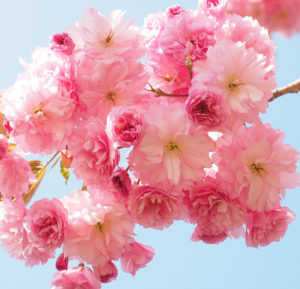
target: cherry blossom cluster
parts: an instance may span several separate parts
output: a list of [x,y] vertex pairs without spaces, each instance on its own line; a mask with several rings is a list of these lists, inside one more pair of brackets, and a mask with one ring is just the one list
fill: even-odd
[[[56,271],[52,283],[52,289],[73,288],[96,289],[116,278],[118,271],[114,262],[120,261],[123,270],[133,275],[151,261],[155,250],[135,240],[134,228],[136,224],[148,228],[163,230],[179,220],[194,224],[196,228],[190,239],[216,245],[228,238],[245,237],[247,246],[256,247],[265,246],[284,237],[289,223],[296,217],[289,209],[280,205],[287,189],[292,189],[299,185],[300,175],[295,171],[299,153],[289,145],[284,143],[284,133],[260,121],[260,113],[265,113],[275,87],[275,46],[267,31],[251,18],[228,13],[225,1],[200,1],[197,10],[186,10],[178,5],[147,17],[143,28],[135,27],[131,21],[126,21],[123,12],[114,10],[107,19],[95,9],[88,8],[79,22],[67,28],[66,32],[52,36],[49,47],[37,47],[31,63],[23,63],[25,71],[12,86],[2,93],[0,109],[5,116],[4,126],[10,138],[0,137],[0,189],[1,193],[0,214],[0,236],[3,248],[13,257],[24,261],[30,266],[47,263],[62,248],[56,262]],[[26,153],[48,155],[60,151],[61,166],[83,181],[83,187],[60,199],[43,199],[35,201],[28,209],[24,201],[30,187],[40,180],[22,155]],[[119,161],[122,148],[127,158],[125,164]],[[78,266],[70,268],[68,260],[78,260]]]
[[243,0],[228,0],[228,13],[235,13],[239,14],[243,16],[251,16],[259,21],[259,23],[265,27],[271,32],[279,32],[287,36],[300,32],[300,20],[299,16],[300,6],[300,2],[297,0],[250,0],[245,1]]

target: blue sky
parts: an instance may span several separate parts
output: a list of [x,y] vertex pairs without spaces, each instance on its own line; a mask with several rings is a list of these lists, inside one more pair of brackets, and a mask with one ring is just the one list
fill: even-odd
[[[203,243],[194,243],[189,240],[194,227],[179,221],[168,229],[163,231],[147,230],[137,227],[137,240],[155,248],[157,254],[147,268],[140,270],[134,278],[127,274],[120,272],[118,280],[108,284],[103,284],[102,288],[113,289],[203,289],[300,289],[300,188],[287,192],[285,203],[298,217],[290,226],[286,235],[282,241],[260,249],[247,248],[243,239],[235,240],[228,240],[219,245],[207,245]],[[28,0],[22,1],[18,0],[0,1],[1,16],[0,21],[0,89],[4,89],[13,83],[22,69],[18,61],[19,56],[30,61],[30,54],[36,46],[43,46],[48,45],[48,39],[52,34],[64,31],[66,27],[80,19],[85,8],[90,6],[100,10],[105,16],[115,9],[127,10],[126,19],[135,18],[138,25],[142,24],[144,18],[150,13],[154,13],[160,10],[164,11],[170,5],[179,4],[187,8],[196,8],[197,0],[176,1],[166,0],[139,1],[135,0],[112,0],[106,1],[102,0],[54,0],[48,1]],[[1,270],[0,289],[9,289],[28,288],[32,289],[49,288],[52,276],[55,271],[54,260],[42,267],[26,268],[24,263],[11,259],[0,247],[0,266]],[[286,131],[286,141],[300,152],[300,94],[297,95],[285,95],[271,104],[267,114],[263,116],[263,121],[271,123],[273,127]],[[278,47],[277,54],[277,78],[278,86],[284,85],[300,77],[300,35],[289,39],[279,36],[274,37]],[[36,198],[49,197],[61,197],[73,189],[80,187],[80,183],[72,178],[67,187],[61,178],[57,166],[46,175],[46,179],[39,189]]]

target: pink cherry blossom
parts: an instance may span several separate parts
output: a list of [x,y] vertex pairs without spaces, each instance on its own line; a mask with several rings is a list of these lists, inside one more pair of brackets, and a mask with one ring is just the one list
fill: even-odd
[[100,265],[96,267],[94,265],[93,267],[94,273],[97,279],[103,283],[108,283],[116,279],[118,275],[118,271],[116,267],[113,262],[109,261],[103,266]]
[[12,202],[7,200],[3,200],[0,205],[0,217],[1,221],[0,224],[0,237],[2,245],[7,252],[13,257],[20,260],[25,260],[27,266],[34,266],[40,264],[45,264],[48,260],[50,258],[54,257],[54,251],[45,251],[40,249],[36,247],[28,240],[27,233],[23,225],[24,219],[27,213],[23,200],[19,200]]
[[270,210],[279,206],[281,196],[284,196],[286,188],[293,188],[299,185],[300,176],[296,171],[296,166],[298,158],[298,152],[289,145],[283,143],[284,133],[277,130],[272,129],[269,124],[264,125],[259,123],[250,127],[241,127],[234,136],[220,138],[217,143],[217,150],[213,157],[213,159],[218,167],[218,171],[217,176],[221,178],[223,185],[230,194],[231,198],[238,198],[250,208],[261,212]]
[[217,36],[220,40],[225,38],[231,40],[235,42],[241,42],[245,43],[245,48],[253,48],[258,54],[262,54],[266,57],[266,61],[265,65],[267,69],[270,64],[272,68],[269,73],[275,74],[275,58],[276,46],[274,42],[270,37],[267,29],[259,25],[258,21],[250,17],[242,17],[236,14],[226,16],[226,21],[225,21]]
[[67,31],[74,41],[76,45],[76,47],[85,49],[93,53],[97,53],[98,57],[105,59],[117,56],[121,56],[125,58],[133,58],[137,60],[142,57],[145,51],[144,43],[144,39],[139,28],[132,25],[132,20],[128,22],[124,20],[124,12],[118,10],[111,12],[109,19],[107,19],[98,11],[92,8],[88,8],[84,13],[82,19],[74,25],[69,26]]
[[228,40],[218,42],[215,46],[208,49],[207,54],[207,60],[195,63],[194,73],[199,74],[199,82],[201,78],[208,89],[219,88],[223,95],[225,104],[229,108],[231,113],[236,114],[242,121],[251,122],[257,121],[259,112],[265,112],[268,105],[268,101],[272,96],[272,91],[275,87],[274,75],[269,75],[269,70],[273,67],[266,67],[266,58],[262,55],[258,55],[256,51],[251,47],[247,49],[244,43],[240,42],[235,42]]
[[105,131],[105,127],[99,119],[91,117],[85,121],[81,122],[76,128],[69,142],[69,152],[74,157],[71,165],[74,169],[74,173],[78,178],[82,178],[87,186],[97,187],[103,185],[108,184],[114,169],[119,161],[119,154],[118,150],[114,149],[112,141],[110,140]]
[[[113,58],[109,59],[100,59],[87,53],[78,54],[78,82],[79,88],[82,92],[79,96],[86,106],[88,111],[89,116],[95,116],[100,117],[104,124],[106,122],[107,116],[113,106],[125,106],[139,104],[145,96],[145,89],[148,79],[148,73],[145,69],[145,65],[132,59]],[[93,74],[93,78],[89,76]]]
[[287,36],[289,36],[300,31],[300,22],[298,13],[300,9],[300,5],[299,1],[295,0],[279,1],[281,0],[251,0],[246,2],[242,0],[228,0],[228,9],[230,13],[236,13],[242,16],[251,16],[257,19],[261,25],[265,27],[271,32],[279,32]]
[[75,45],[71,37],[66,33],[62,33],[62,34],[54,34],[50,40],[50,47],[52,51],[64,53],[70,55],[72,54],[75,47]]
[[215,45],[214,24],[209,18],[206,18],[204,14],[200,15],[191,11],[186,11],[169,20],[166,25],[159,38],[159,44],[163,54],[167,55],[170,61],[177,63],[184,66],[189,56],[192,61],[206,59],[206,54],[208,47]]
[[55,272],[55,273],[53,277],[51,285],[51,289],[99,289],[101,288],[101,284],[96,278],[93,273],[89,268],[80,266],[79,267],[69,268],[71,269]]
[[179,218],[181,214],[180,209],[181,211],[180,199],[158,188],[153,187],[149,186],[138,186],[131,191],[128,200],[128,209],[131,215],[136,222],[146,228],[153,228],[162,230],[163,229],[170,226],[173,222],[175,220]]
[[8,252],[10,256],[17,259],[24,260],[23,251],[24,246],[23,245],[26,240],[26,232],[23,225],[24,218],[26,214],[26,209],[23,201],[12,202],[8,200],[3,199],[0,203],[0,220],[1,218],[0,227],[0,234],[1,244],[4,250]]
[[186,110],[189,116],[196,125],[202,125],[204,128],[211,129],[215,128],[222,124],[226,118],[227,110],[226,110],[222,95],[217,92],[210,90],[206,87],[198,83],[197,78],[194,78],[193,84],[189,92],[189,96],[185,104]]
[[13,86],[4,91],[1,104],[1,109],[10,125],[13,129],[11,135],[14,138],[21,150],[32,153],[49,154],[55,151],[65,148],[68,138],[72,133],[73,128],[77,121],[78,114],[82,107],[77,98],[77,87],[74,68],[72,61],[67,55],[62,54],[58,54],[46,48],[38,48],[33,55],[33,63],[25,65],[26,71],[21,75]]
[[107,122],[107,130],[113,141],[117,143],[118,146],[123,147],[129,147],[136,144],[141,131],[142,125],[142,120],[140,114],[136,108],[132,107],[113,107],[108,117]]
[[129,156],[129,164],[135,175],[139,179],[144,183],[170,190],[176,186],[177,191],[204,176],[204,167],[211,167],[211,163],[208,152],[214,150],[213,146],[213,142],[203,130],[201,127],[194,127],[186,115],[183,105],[179,103],[175,103],[167,107],[152,105],[144,116],[145,121],[139,141],[135,146]]
[[35,182],[36,178],[34,174],[32,173],[31,168],[28,162],[22,157],[16,153],[12,151],[12,152],[6,154],[0,161],[0,172],[1,170],[0,179],[0,191],[3,196],[10,199],[14,197],[18,199],[22,199],[22,194],[27,193],[29,188],[29,185]]
[[48,251],[53,251],[62,245],[64,238],[65,232],[67,225],[67,212],[60,201],[56,199],[51,200],[47,199],[42,199],[34,203],[28,211],[26,216],[24,220],[24,226],[27,232],[27,236],[30,243],[37,247],[41,250]]
[[273,210],[261,213],[257,212],[251,212],[248,216],[247,221],[246,242],[247,246],[253,247],[266,246],[273,242],[278,242],[285,234],[287,230],[288,225],[295,219],[295,215],[286,207],[274,209]]
[[125,208],[119,204],[115,203],[110,204],[106,202],[102,204],[95,193],[86,191],[77,190],[63,198],[62,202],[68,211],[68,220],[70,227],[67,231],[64,243],[64,252],[65,256],[82,260],[94,266],[104,266],[109,260],[117,260],[121,257],[123,247],[128,243],[133,241],[132,237],[133,233],[134,224]]
[[123,254],[122,253],[121,263],[122,269],[126,272],[132,274],[134,277],[136,273],[140,268],[143,268],[152,260],[155,253],[154,249],[152,247],[141,244],[137,242],[133,242],[124,247]]
[[207,176],[202,182],[198,182],[194,188],[188,192],[185,201],[187,205],[191,222],[197,224],[197,227],[192,237],[195,242],[201,240],[208,243],[214,243],[214,239],[218,243],[224,240],[224,237],[230,235],[230,232],[239,228],[243,225],[245,218],[245,214],[246,210],[236,201],[232,201],[227,193],[222,190],[221,183],[217,180]]

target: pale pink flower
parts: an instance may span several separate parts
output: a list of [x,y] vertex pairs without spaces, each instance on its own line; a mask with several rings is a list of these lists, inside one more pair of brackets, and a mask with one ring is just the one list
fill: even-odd
[[154,249],[152,247],[144,245],[140,243],[136,242],[133,242],[124,247],[121,260],[121,264],[123,271],[124,271],[133,275],[131,276],[135,276],[136,272],[141,268],[143,268],[152,260],[155,253]]
[[217,38],[221,40],[225,38],[231,40],[235,42],[241,42],[245,43],[245,48],[253,48],[258,54],[262,54],[266,57],[266,61],[265,66],[272,65],[272,70],[271,68],[270,73],[275,73],[275,58],[276,46],[274,42],[270,37],[267,29],[266,29],[259,24],[258,21],[250,17],[242,17],[236,14],[231,15],[227,15],[226,20],[221,28],[218,32]]
[[133,241],[132,237],[133,233],[134,224],[124,206],[116,203],[100,202],[99,197],[92,192],[78,190],[73,192],[69,195],[63,198],[62,202],[68,210],[68,219],[70,227],[67,231],[64,242],[64,254],[68,257],[82,260],[94,266],[104,266],[109,260],[118,260],[122,255],[122,250],[125,245]]
[[[184,67],[172,62],[166,57],[163,55],[151,55],[151,61],[149,64],[152,70],[151,77],[149,81],[154,88],[158,88],[167,93],[172,94],[177,94],[181,95],[188,94],[188,91],[191,85],[191,79],[188,70]],[[186,99],[182,98],[183,99],[174,98],[173,102],[180,100],[184,101]],[[170,103],[172,100],[172,98],[167,99]]]
[[120,167],[112,174],[111,181],[111,183],[114,189],[113,191],[114,195],[118,201],[124,202],[126,203],[128,197],[130,192],[132,189],[132,185],[131,180],[127,171]]
[[228,0],[228,9],[230,13],[236,13],[242,16],[251,16],[257,19],[261,25],[265,27],[271,32],[279,32],[287,36],[289,36],[300,31],[300,22],[299,17],[300,5],[299,1],[295,0],[279,1],[281,0],[252,0],[248,1],[238,0]]
[[41,250],[48,251],[55,251],[55,249],[61,246],[64,239],[65,232],[67,225],[67,212],[60,201],[57,199],[50,200],[48,199],[42,199],[34,203],[28,211],[26,216],[24,220],[24,226],[27,232],[27,236],[30,243]]
[[145,65],[132,59],[124,59],[120,58],[106,59],[102,60],[87,53],[82,54],[79,54],[78,67],[78,83],[79,87],[82,92],[79,96],[86,106],[89,116],[96,116],[101,118],[104,123],[106,123],[107,116],[113,106],[123,106],[139,104],[145,96],[145,87],[148,81],[148,73],[145,69]]
[[257,212],[253,212],[249,213],[247,220],[246,242],[247,246],[253,247],[266,246],[273,242],[279,242],[281,238],[285,235],[288,226],[295,218],[294,213],[290,211],[287,207],[281,207],[273,210],[261,213]]
[[62,33],[60,34],[56,34],[51,37],[50,42],[50,49],[56,52],[60,52],[65,54],[70,55],[72,54],[75,47],[75,45],[71,37],[66,33]]
[[26,214],[26,208],[23,201],[21,200],[14,202],[7,200],[3,199],[0,203],[0,234],[1,244],[5,251],[7,251],[11,257],[22,260],[24,260],[23,252],[24,242],[26,242],[26,232],[23,225],[24,218]]
[[145,35],[147,42],[147,47],[151,48],[152,49],[157,49],[159,44],[158,41],[157,41],[162,31],[163,31],[168,20],[166,13],[161,12],[153,14],[149,14],[144,20],[144,27],[143,34]]
[[74,41],[76,45],[76,47],[85,49],[93,53],[97,53],[99,57],[107,59],[116,56],[121,56],[125,58],[131,58],[138,59],[142,57],[145,51],[144,39],[139,28],[132,25],[133,20],[126,22],[124,18],[124,12],[118,10],[111,12],[109,19],[106,18],[96,10],[92,8],[88,8],[84,13],[82,19],[74,25],[69,26],[67,31]]
[[78,178],[83,179],[85,184],[89,186],[96,187],[107,184],[109,183],[112,173],[119,161],[119,151],[113,148],[113,144],[107,135],[103,123],[97,118],[91,117],[85,121],[81,122],[76,128],[69,142],[69,151],[73,158],[71,166],[74,169],[74,173]]
[[22,157],[16,153],[12,151],[12,152],[6,154],[0,161],[0,172],[1,170],[0,179],[0,191],[3,197],[10,199],[14,197],[18,199],[22,199],[22,194],[27,193],[29,188],[29,185],[33,183],[36,179],[35,175],[33,174],[30,166],[28,162]]
[[108,261],[104,266],[98,265],[100,266],[93,266],[94,274],[98,280],[102,282],[103,283],[108,283],[116,279],[118,275],[118,271],[114,263],[110,261]]
[[179,64],[185,66],[185,62],[189,59],[193,61],[206,59],[206,53],[209,47],[215,44],[214,22],[204,14],[195,13],[194,11],[189,10],[174,17],[167,22],[165,27],[159,36],[159,43],[162,53],[166,55],[171,61]]
[[207,60],[198,62],[194,64],[194,73],[199,74],[199,79],[210,89],[217,88],[221,90],[226,105],[229,109],[231,113],[236,115],[241,121],[248,122],[252,122],[257,121],[259,112],[265,112],[268,105],[268,100],[273,96],[272,91],[276,85],[273,73],[269,76],[269,71],[274,68],[270,65],[266,68],[266,57],[258,53],[251,47],[247,49],[245,43],[239,42],[234,42],[230,40],[218,41],[214,47],[210,47],[207,52]]
[[175,103],[167,107],[156,105],[152,105],[144,116],[145,120],[139,142],[135,146],[129,156],[129,164],[131,169],[136,177],[141,180],[143,184],[149,183],[153,186],[159,187],[169,191],[176,187],[177,191],[204,177],[204,173],[203,168],[212,166],[209,156],[209,152],[214,150],[214,142],[210,139],[205,131],[200,127],[196,127],[190,122],[184,109],[184,104]]
[[7,200],[3,200],[0,204],[0,237],[2,245],[7,252],[13,257],[21,260],[25,260],[27,266],[32,266],[40,264],[45,264],[49,258],[54,257],[54,252],[45,251],[35,247],[32,243],[29,242],[26,231],[23,225],[24,219],[27,212],[23,201],[19,200],[12,202]]
[[72,133],[73,128],[78,120],[78,116],[81,106],[77,97],[77,87],[75,77],[74,64],[70,57],[60,53],[56,53],[47,48],[38,48],[33,55],[33,63],[25,65],[26,70],[17,80],[15,84],[4,92],[1,101],[1,109],[10,125],[13,129],[11,134],[22,151],[34,153],[49,154],[55,151],[65,148],[68,138]]
[[185,107],[188,115],[191,119],[196,125],[200,125],[209,130],[213,129],[219,126],[223,123],[226,118],[227,111],[224,103],[222,95],[217,91],[210,90],[206,87],[197,81],[197,78],[194,78],[193,84],[189,92],[189,96],[185,103]]
[[58,271],[67,270],[68,268],[68,264],[69,260],[67,256],[66,258],[63,253],[61,254],[60,254],[56,261],[56,265],[55,263],[56,268]]
[[53,277],[51,285],[51,289],[100,289],[101,285],[100,281],[98,281],[93,273],[89,268],[80,266],[79,267],[75,267],[67,270],[59,271],[55,272],[54,276]]
[[203,240],[205,242],[212,243],[215,239],[217,243],[223,240],[223,237],[230,235],[230,233],[243,225],[245,218],[245,214],[246,210],[236,201],[232,201],[227,193],[223,191],[221,184],[219,181],[210,177],[206,177],[202,182],[198,182],[196,186],[188,192],[185,201],[188,207],[189,216],[192,223],[196,223],[197,227],[192,238],[195,241]]
[[256,211],[267,211],[279,206],[281,197],[285,195],[285,190],[293,188],[299,185],[300,176],[296,171],[296,166],[298,158],[298,152],[289,145],[283,143],[284,133],[274,129],[268,124],[257,123],[251,127],[241,127],[234,136],[220,138],[217,143],[217,151],[212,157],[218,168],[217,176],[220,177],[223,185],[230,194],[231,198],[237,197],[251,209]]
[[138,108],[130,107],[126,107],[116,106],[118,107],[113,107],[111,111],[108,116],[107,123],[107,129],[108,133],[113,141],[120,147],[129,147],[136,144],[141,131],[142,125],[142,120]]
[[179,198],[161,189],[150,186],[138,186],[130,192],[128,200],[128,209],[133,219],[139,224],[146,228],[163,229],[170,226],[174,220],[179,219],[181,214],[181,209],[182,207]]

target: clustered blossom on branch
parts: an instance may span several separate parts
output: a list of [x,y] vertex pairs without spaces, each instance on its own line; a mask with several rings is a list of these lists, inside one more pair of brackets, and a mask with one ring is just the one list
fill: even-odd
[[228,9],[229,13],[236,13],[242,16],[251,16],[259,21],[259,23],[267,28],[271,32],[279,32],[283,34],[288,36],[300,32],[300,20],[299,16],[300,2],[297,0],[250,0],[245,1],[243,0],[228,0]]
[[[52,289],[73,288],[96,289],[117,278],[118,272],[114,262],[120,261],[123,270],[133,275],[151,261],[154,255],[154,249],[135,241],[134,224],[161,230],[170,226],[176,220],[183,220],[196,225],[190,239],[216,245],[228,238],[244,236],[249,247],[265,246],[283,237],[289,223],[296,217],[289,209],[280,205],[287,189],[298,187],[300,177],[296,170],[299,153],[289,145],[283,143],[285,134],[260,121],[260,113],[265,113],[275,87],[275,45],[264,28],[251,18],[227,14],[225,1],[200,1],[197,10],[187,10],[179,6],[172,7],[163,13],[148,15],[143,28],[139,28],[126,21],[122,11],[112,12],[108,19],[92,8],[86,10],[81,20],[68,28],[66,32],[52,36],[49,47],[39,47],[33,54],[33,62],[25,65],[25,72],[2,95],[0,109],[5,116],[4,126],[7,130],[10,143],[16,143],[16,150],[10,147],[6,137],[0,138],[0,168],[2,173],[0,179],[0,237],[4,248],[11,256],[24,261],[30,266],[44,263],[55,256],[56,249],[63,248],[56,262],[57,271],[52,280]],[[34,193],[48,164],[41,169],[28,163],[14,151],[47,155],[57,152],[51,160],[61,159],[61,172],[67,180],[70,167],[77,178],[83,180],[83,187],[60,199],[44,199],[37,201],[27,208],[28,196]],[[127,147],[127,168],[120,166],[120,151]],[[69,260],[78,260],[78,267],[69,268]],[[148,62],[140,62],[145,55]]]

